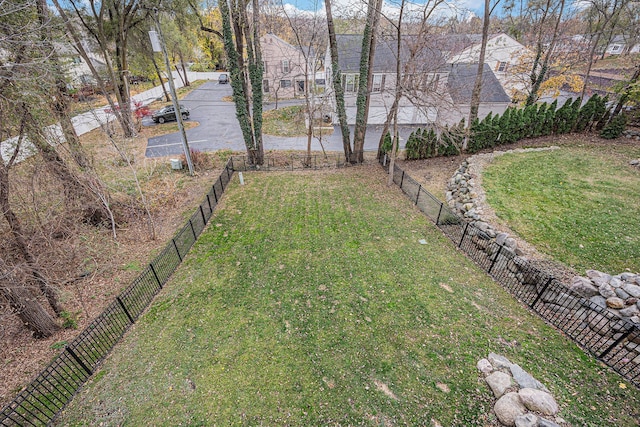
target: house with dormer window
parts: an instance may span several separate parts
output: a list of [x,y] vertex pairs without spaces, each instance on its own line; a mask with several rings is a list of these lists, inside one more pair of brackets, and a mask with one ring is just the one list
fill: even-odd
[[[465,63],[455,64],[449,63],[437,44],[410,36],[406,36],[399,53],[396,40],[391,37],[382,37],[378,40],[374,57],[369,114],[367,118],[367,124],[384,124],[394,103],[398,78],[396,70],[396,57],[400,56],[402,74],[398,77],[402,95],[399,101],[398,120],[399,124],[428,124],[447,125],[456,124],[469,115],[471,96],[477,73],[478,65]],[[344,90],[348,124],[355,124],[357,91],[360,84],[359,78],[360,56],[362,35],[337,35],[339,66],[342,86]],[[483,84],[480,101],[480,119],[490,113],[502,114],[510,104],[511,100],[500,84],[489,64],[485,64],[483,71]],[[325,60],[326,86],[328,92],[332,90],[332,72],[330,54],[327,48]],[[332,121],[337,122],[337,117],[334,113]]]
[[263,84],[263,91],[266,97],[274,99],[284,99],[304,96],[305,87],[313,82],[314,71],[313,66],[313,52],[305,56],[309,61],[305,60],[304,52],[299,48],[288,43],[276,35],[270,33],[261,37],[260,41],[261,45],[264,71]]

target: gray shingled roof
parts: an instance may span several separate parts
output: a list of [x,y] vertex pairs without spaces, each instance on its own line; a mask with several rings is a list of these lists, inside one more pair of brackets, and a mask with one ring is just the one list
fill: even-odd
[[[360,65],[360,56],[362,44],[362,35],[342,34],[336,36],[338,48],[339,68],[343,73],[358,73]],[[382,38],[377,41],[373,70],[374,73],[395,73],[396,69],[397,45],[396,41],[393,39]],[[419,52],[420,62],[425,70],[431,69],[434,70],[442,65],[444,61],[439,50],[431,47],[426,47]],[[402,58],[405,59],[409,57],[409,44],[415,39],[410,36],[406,36],[401,50]]]
[[[478,64],[451,64],[448,80],[448,88],[451,97],[456,104],[466,104],[470,103],[473,89],[477,73]],[[510,98],[505,92],[502,86],[495,76],[488,64],[484,64],[483,73],[483,79],[480,100],[481,103],[496,103],[511,102]]]

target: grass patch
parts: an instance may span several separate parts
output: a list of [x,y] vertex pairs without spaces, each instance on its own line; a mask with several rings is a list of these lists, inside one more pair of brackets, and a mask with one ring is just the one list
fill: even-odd
[[235,177],[210,224],[170,283],[105,362],[102,376],[91,381],[76,397],[58,421],[59,425],[431,425],[433,419],[446,426],[484,426],[492,423],[490,390],[479,380],[475,362],[492,351],[504,354],[547,384],[561,405],[563,417],[578,426],[633,426],[639,415],[640,392],[631,386],[620,388],[620,379],[521,306],[462,255],[398,190],[388,190],[385,175],[376,167],[361,167],[332,172],[308,173],[245,173],[245,186],[240,186]]
[[582,271],[593,268],[615,274],[628,270],[640,272],[640,206],[637,202],[640,198],[640,173],[629,165],[629,160],[640,155],[640,149],[624,147],[620,150],[584,145],[563,148],[559,150],[531,153],[509,154],[497,158],[483,173],[483,185],[487,194],[487,200],[495,209],[498,216],[506,221],[510,228],[528,242],[534,244],[539,250],[568,265]]
[[307,131],[305,124],[305,115],[303,106],[298,105],[294,106],[289,106],[263,112],[263,132],[268,135],[287,137],[304,136]]

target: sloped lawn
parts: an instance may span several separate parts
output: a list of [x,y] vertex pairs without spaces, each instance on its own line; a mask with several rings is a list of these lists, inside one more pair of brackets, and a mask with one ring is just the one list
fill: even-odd
[[640,169],[629,166],[629,160],[640,157],[640,146],[611,143],[607,145],[579,144],[575,143],[557,150],[503,155],[495,159],[483,174],[483,184],[489,203],[512,230],[541,251],[566,264],[575,268],[583,275],[587,269],[597,269],[612,274],[617,274],[626,271],[640,272]]
[[316,173],[246,173],[244,187],[235,178],[210,224],[172,280],[91,381],[67,409],[57,425],[220,425],[318,426],[325,425],[404,425],[491,426],[490,391],[479,379],[475,363],[491,351],[502,353],[548,385],[562,407],[562,416],[577,426],[635,426],[640,413],[640,393],[526,310],[466,258],[394,188],[386,188],[383,172],[375,166]]

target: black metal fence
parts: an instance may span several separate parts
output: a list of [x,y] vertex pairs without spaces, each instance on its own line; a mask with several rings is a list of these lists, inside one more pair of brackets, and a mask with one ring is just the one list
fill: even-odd
[[246,156],[235,156],[231,157],[232,166],[234,171],[241,171],[258,170],[269,171],[310,169],[337,168],[349,165],[349,163],[345,161],[345,157],[344,153],[334,153],[320,154],[314,153],[310,155],[295,153],[272,153],[264,156],[264,165],[256,165],[249,162]]
[[[546,272],[535,267],[525,259],[518,256],[509,248],[498,243],[483,231],[462,219],[447,206],[426,190],[396,164],[393,173],[393,180],[414,203],[425,214],[462,250],[475,262],[518,299],[537,313],[546,321],[563,331],[580,346],[611,367],[631,383],[640,388],[640,327],[616,315],[573,291]],[[388,167],[383,160],[383,167],[388,171]]]
[[127,330],[137,319],[174,272],[205,227],[233,174],[232,160],[229,159],[220,175],[192,216],[160,253],[128,287],[83,331],[0,413],[0,426],[43,426],[48,424],[71,399]]

